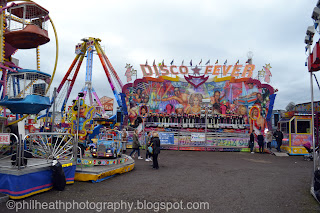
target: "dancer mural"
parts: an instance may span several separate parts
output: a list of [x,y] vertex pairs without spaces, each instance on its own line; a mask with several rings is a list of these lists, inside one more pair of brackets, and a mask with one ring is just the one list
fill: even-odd
[[193,79],[189,77],[188,79],[179,77],[173,78],[165,76],[161,76],[157,78],[145,77],[134,82],[124,85],[123,91],[126,95],[127,106],[129,110],[129,115],[130,123],[133,123],[137,116],[145,117],[146,113],[169,115],[196,115],[200,114],[203,107],[203,103],[209,103],[212,114],[223,116],[241,116],[249,128],[250,124],[250,130],[255,129],[257,133],[264,130],[267,126],[266,121],[266,117],[273,106],[275,96],[273,87],[267,84],[262,84],[259,80],[250,78],[236,78],[231,76],[220,78],[215,77],[210,79],[200,80],[200,78]]

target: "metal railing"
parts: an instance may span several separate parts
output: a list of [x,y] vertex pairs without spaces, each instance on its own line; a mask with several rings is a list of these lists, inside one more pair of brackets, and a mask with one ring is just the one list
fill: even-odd
[[[235,149],[239,150],[243,148],[247,148],[248,146],[249,134],[244,130],[237,132],[221,132],[221,130],[215,129],[211,129],[206,132],[203,128],[201,132],[199,129],[194,128],[195,131],[192,131],[192,129],[185,130],[181,128],[170,128],[170,132],[165,130],[161,131],[160,132],[156,126],[154,131],[159,133],[161,142],[161,147],[165,149],[185,150],[186,147],[196,148],[201,148],[201,150],[205,150],[209,151],[215,149],[235,150]],[[166,144],[161,138],[161,134],[173,134],[174,140],[173,144]],[[192,134],[201,134],[202,140],[201,139],[197,141],[192,141],[191,138]],[[145,148],[145,141],[142,136],[140,142],[143,148]],[[132,137],[134,131],[128,131],[128,138]],[[150,131],[153,131],[151,127],[150,129],[144,131],[145,134]],[[130,148],[131,143],[129,139],[128,144]]]
[[[18,163],[21,162],[21,158],[20,157],[21,155],[19,138],[14,134],[13,133],[9,133],[7,134],[0,134],[4,136],[0,136],[1,137],[7,137],[9,141],[0,144],[0,168],[11,168],[14,166],[12,165],[11,164],[11,159],[15,156],[16,159],[19,159]],[[11,140],[11,138],[13,139],[15,140]]]

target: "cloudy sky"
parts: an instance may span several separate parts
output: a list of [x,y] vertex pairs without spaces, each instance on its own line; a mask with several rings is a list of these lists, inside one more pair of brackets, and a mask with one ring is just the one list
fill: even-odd
[[[242,65],[246,63],[248,50],[253,52],[253,62],[256,66],[255,72],[262,69],[263,65],[270,63],[272,67],[271,85],[279,90],[276,100],[275,109],[284,109],[289,102],[301,103],[310,101],[310,76],[305,65],[306,57],[304,39],[307,27],[314,24],[310,16],[318,0],[223,0],[160,0],[120,0],[116,1],[106,0],[58,0],[54,1],[36,0],[36,2],[48,10],[58,32],[59,48],[59,58],[57,72],[53,85],[57,87],[71,64],[75,56],[75,45],[86,37],[96,37],[102,40],[101,44],[113,66],[118,73],[123,83],[127,83],[124,75],[126,62],[132,64],[134,68],[138,70],[138,77],[142,77],[140,64],[144,64],[147,59],[149,63],[164,61],[168,65],[173,58],[176,64],[180,65],[182,60],[200,63],[201,58],[205,62],[210,59],[212,63],[218,59],[221,64],[227,59],[229,64],[234,64],[238,59]],[[111,89],[97,55],[94,59],[93,76],[93,85],[99,96],[113,96]],[[52,73],[55,54],[55,46],[53,30],[49,27],[51,42],[41,47],[41,71]],[[14,56],[20,60],[20,67],[36,69],[36,63],[35,50],[20,50]],[[74,98],[84,85],[85,75],[85,63],[79,75],[70,99]],[[320,91],[314,82],[315,100],[320,100]],[[316,35],[314,41],[318,40],[320,36]],[[320,81],[320,74],[316,74]]]

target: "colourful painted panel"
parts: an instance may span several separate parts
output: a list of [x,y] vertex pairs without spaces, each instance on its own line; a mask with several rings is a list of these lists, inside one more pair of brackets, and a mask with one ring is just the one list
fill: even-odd
[[250,130],[254,129],[258,132],[264,130],[267,125],[266,117],[268,110],[272,108],[270,99],[272,94],[274,94],[274,90],[269,84],[262,84],[258,80],[250,78],[243,78],[235,79],[234,77],[214,78],[201,78],[198,76],[185,76],[181,78],[177,76],[176,78],[164,77],[155,78],[145,77],[141,79],[137,79],[135,82],[124,85],[123,91],[126,95],[126,100],[129,116],[129,124],[133,124],[138,116],[145,118],[149,113],[166,114],[199,114],[203,108],[201,103],[208,102],[213,114],[226,115],[239,115],[243,117],[246,124],[250,124]]
[[304,146],[302,145],[308,142],[310,142],[312,145],[312,135],[308,134],[291,134],[291,146]]

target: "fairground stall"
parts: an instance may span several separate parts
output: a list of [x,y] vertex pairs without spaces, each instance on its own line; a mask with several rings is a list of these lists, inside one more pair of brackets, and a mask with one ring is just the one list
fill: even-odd
[[[312,130],[311,126],[312,122],[311,103],[306,103],[298,104],[294,106],[293,111],[287,112],[282,113],[282,118],[279,122],[278,125],[281,130],[284,134],[283,144],[281,148],[286,150],[291,155],[305,155],[309,154],[304,146],[307,142],[313,145],[312,138]],[[315,144],[317,147],[319,144],[319,118],[320,102],[314,102],[314,110],[315,112],[314,116]]]
[[[154,131],[159,131],[161,143],[164,149],[214,151],[248,151],[249,132],[255,129],[255,134],[264,134],[266,129],[271,125],[271,117],[275,96],[275,91],[273,87],[260,81],[270,81],[270,64],[264,66],[257,77],[253,78],[255,65],[251,63],[242,65],[238,62],[234,65],[227,65],[227,60],[223,65],[219,65],[217,60],[216,65],[210,65],[209,60],[204,67],[200,65],[192,66],[192,60],[189,67],[184,65],[178,66],[172,64],[168,67],[163,63],[151,66],[146,63],[140,66],[144,77],[136,80],[123,86],[123,91],[126,95],[126,102],[128,110],[128,123],[135,127],[141,123],[143,132]],[[264,70],[264,76],[260,75]]]
[[305,155],[309,153],[303,145],[307,143],[313,144],[312,143],[312,138],[311,123],[312,119],[311,114],[302,114],[296,113],[290,116],[291,113],[285,113],[285,117],[280,120],[278,124],[280,129],[283,133],[284,136],[281,148],[287,151],[289,155]]

